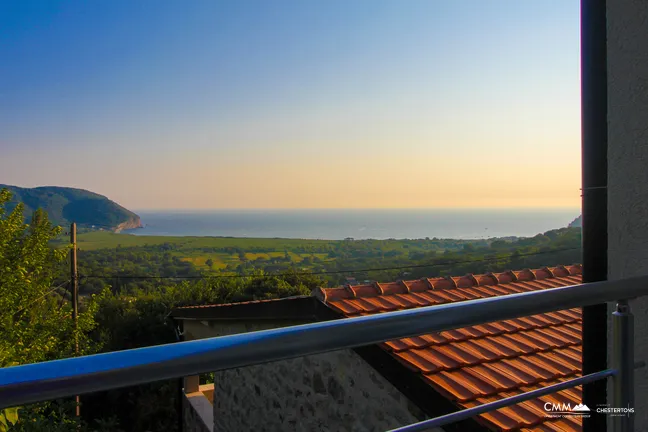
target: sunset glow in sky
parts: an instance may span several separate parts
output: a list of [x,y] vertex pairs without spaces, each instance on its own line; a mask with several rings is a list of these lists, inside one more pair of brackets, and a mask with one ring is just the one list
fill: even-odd
[[271,208],[492,207],[579,207],[580,175],[579,0],[339,0],[317,1],[286,0],[96,1],[25,1],[0,3],[0,167],[0,182],[26,187],[49,185],[77,187],[103,194],[131,209]]

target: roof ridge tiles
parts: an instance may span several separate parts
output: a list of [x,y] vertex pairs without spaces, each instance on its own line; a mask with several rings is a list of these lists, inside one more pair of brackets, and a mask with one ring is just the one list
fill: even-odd
[[467,273],[464,277],[469,279],[473,282],[473,286],[477,287],[480,286],[479,280],[476,277],[473,273]]
[[553,277],[556,277],[555,270],[555,268],[553,269],[549,267],[546,266],[542,269],[545,271],[549,273],[553,279]]
[[536,275],[533,270],[529,269],[530,268],[526,268],[520,271],[516,272],[515,273],[515,274],[518,280],[515,282],[523,282],[532,280],[536,280]]
[[400,283],[406,288],[406,292],[407,294],[411,293],[411,288],[408,283],[404,280],[400,280]]
[[[451,283],[452,286],[450,287],[455,289],[458,288],[457,282],[454,277],[449,276],[447,276],[442,279],[448,281]],[[436,287],[435,288],[436,290]]]
[[498,276],[492,272],[489,272],[482,276],[486,277],[490,277],[494,282],[494,284],[495,286],[500,284],[500,280]]
[[[570,275],[582,274],[583,267],[582,264],[579,264],[577,263],[570,266]],[[574,273],[572,273],[572,270],[574,270]]]
[[[365,285],[346,285],[336,288],[321,288],[321,291],[314,291],[313,294],[325,302],[339,300],[378,296],[387,296],[397,294],[408,294],[416,292],[424,292],[430,290],[453,290],[459,288],[486,287],[506,287],[511,283],[539,282],[549,279],[557,279],[582,275],[582,267],[579,263],[568,267],[564,266],[546,267],[535,269],[528,268],[517,271],[510,270],[499,273],[490,272],[482,274],[467,273],[463,276],[444,276],[433,278],[423,278],[409,281],[401,280],[393,283],[398,283],[405,288],[405,292],[399,293],[385,290],[381,283],[375,282]],[[347,295],[340,295],[339,291],[344,291]],[[428,287],[422,290],[421,283]],[[539,289],[534,287],[525,290],[534,290]],[[411,284],[417,288],[412,288]],[[339,295],[329,295],[335,293]]]
[[512,282],[518,282],[519,280],[518,276],[517,275],[513,270],[508,270],[510,271],[505,272],[506,274],[511,276],[512,278]]
[[372,285],[376,288],[376,292],[377,291],[379,295],[384,295],[385,293],[385,291],[380,284],[381,283],[375,282]]
[[[430,279],[431,278],[424,277],[419,279],[412,281],[413,283],[418,282],[422,282],[422,286],[423,285],[428,288],[422,290],[420,289],[412,290],[410,291],[411,293],[428,291],[434,289],[434,287]],[[421,285],[420,283],[415,285],[417,285],[417,287]]]
[[563,265],[559,265],[559,266],[554,267],[554,274],[558,274],[557,273],[559,270],[562,274],[556,276],[560,277],[570,276],[570,272],[567,268],[567,267]]

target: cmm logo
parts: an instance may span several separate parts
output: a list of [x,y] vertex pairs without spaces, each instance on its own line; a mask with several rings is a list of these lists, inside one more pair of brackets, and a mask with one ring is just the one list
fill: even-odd
[[575,415],[581,415],[589,413],[590,409],[586,405],[582,404],[578,404],[572,408],[570,404],[554,404],[547,402],[544,406],[545,411],[552,414]]

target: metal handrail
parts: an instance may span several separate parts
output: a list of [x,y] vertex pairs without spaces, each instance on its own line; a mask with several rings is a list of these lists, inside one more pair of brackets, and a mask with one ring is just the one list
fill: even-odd
[[648,294],[648,276],[622,280],[597,282],[413,309],[354,318],[336,320],[290,327],[94,355],[0,369],[0,408],[134,385],[166,379],[246,366],[383,342],[389,340],[464,327],[494,321],[636,297]]

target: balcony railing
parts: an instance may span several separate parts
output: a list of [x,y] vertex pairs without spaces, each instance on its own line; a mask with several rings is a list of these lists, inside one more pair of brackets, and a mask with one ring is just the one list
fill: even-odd
[[[173,378],[181,377],[374,344],[390,340],[541,313],[614,301],[617,306],[612,318],[613,336],[611,368],[540,389],[400,428],[396,431],[417,431],[441,426],[550,393],[609,377],[613,379],[612,406],[617,407],[634,407],[633,385],[634,363],[633,319],[627,300],[648,294],[648,276],[623,280],[598,282],[414,309],[213,338],[94,355],[12,367],[0,369],[0,408],[25,404]],[[634,431],[633,419],[632,415],[613,418],[614,431]]]

